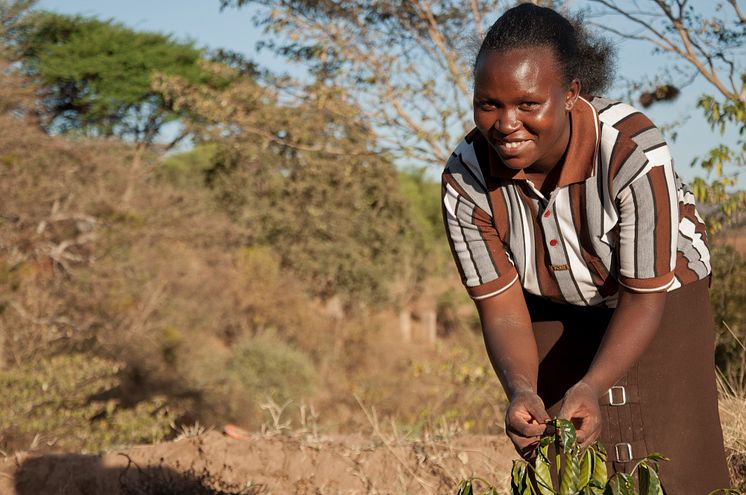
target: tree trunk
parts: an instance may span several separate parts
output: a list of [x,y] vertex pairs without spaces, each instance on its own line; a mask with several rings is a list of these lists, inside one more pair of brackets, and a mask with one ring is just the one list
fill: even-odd
[[412,338],[412,328],[411,311],[408,309],[402,309],[399,314],[399,319],[400,333],[403,341],[407,343],[411,342]]

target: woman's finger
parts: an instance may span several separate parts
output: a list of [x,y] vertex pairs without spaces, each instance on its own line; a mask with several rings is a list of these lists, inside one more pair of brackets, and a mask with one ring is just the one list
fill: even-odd
[[576,428],[578,443],[584,448],[594,442],[599,436],[601,429],[601,419],[593,416],[586,416],[583,420],[579,427]]
[[506,417],[506,429],[525,437],[534,437],[542,435],[546,429],[545,420],[548,416],[544,410],[543,405],[537,410],[530,410],[524,407],[510,407],[507,412]]
[[513,444],[516,451],[522,458],[529,460],[535,455],[535,451],[539,443],[538,440],[532,440],[509,433],[508,435]]
[[514,423],[512,422],[507,425],[508,426],[507,430],[511,433],[518,435],[525,438],[533,438],[540,437],[545,432],[546,426],[544,424],[520,422]]

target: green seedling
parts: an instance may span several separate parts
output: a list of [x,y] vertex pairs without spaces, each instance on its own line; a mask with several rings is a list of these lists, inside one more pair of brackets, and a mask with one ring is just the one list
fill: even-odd
[[[575,428],[569,420],[555,418],[547,422],[547,430],[538,443],[533,460],[514,460],[511,475],[511,495],[663,495],[658,468],[659,462],[668,460],[660,454],[653,453],[637,461],[630,474],[616,473],[609,479],[607,469],[607,454],[601,443],[597,442],[585,449],[578,445]],[[488,487],[478,495],[491,495],[498,493],[494,486],[481,478],[471,478],[460,482],[457,495],[476,495],[473,482],[477,481]],[[552,480],[552,472],[556,472],[556,479]]]

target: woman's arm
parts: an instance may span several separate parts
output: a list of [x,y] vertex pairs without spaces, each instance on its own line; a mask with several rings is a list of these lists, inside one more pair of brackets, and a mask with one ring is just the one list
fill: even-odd
[[566,393],[560,416],[573,420],[578,430],[578,440],[584,447],[591,443],[598,437],[601,427],[598,399],[626,373],[639,359],[654,337],[660,323],[666,299],[666,292],[644,293],[636,293],[621,286],[618,304],[589,370],[581,380]]
[[484,340],[490,360],[510,401],[506,414],[506,432],[521,456],[529,456],[545,428],[544,422],[549,419],[542,401],[536,393],[538,370],[538,353],[530,318],[520,285],[515,283],[501,294],[476,302],[482,325]]

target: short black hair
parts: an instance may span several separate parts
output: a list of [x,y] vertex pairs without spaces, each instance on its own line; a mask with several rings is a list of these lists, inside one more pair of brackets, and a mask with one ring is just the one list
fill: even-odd
[[581,93],[585,95],[599,95],[610,85],[615,69],[615,51],[610,42],[589,32],[583,24],[581,15],[569,19],[550,8],[542,7],[529,3],[524,3],[508,10],[491,26],[482,43],[474,63],[474,71],[481,55],[488,51],[506,51],[511,49],[547,46],[553,49],[559,66],[568,84],[576,78],[581,84]]

